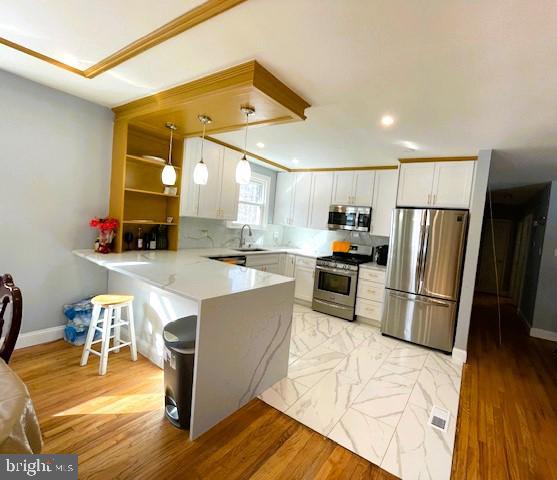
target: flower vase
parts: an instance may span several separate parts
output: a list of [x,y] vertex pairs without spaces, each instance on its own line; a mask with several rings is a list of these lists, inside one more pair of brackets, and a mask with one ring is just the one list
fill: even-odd
[[99,233],[98,243],[99,243],[97,252],[102,253],[111,253],[111,247],[114,237],[114,231],[110,230],[111,231],[102,231],[102,229]]

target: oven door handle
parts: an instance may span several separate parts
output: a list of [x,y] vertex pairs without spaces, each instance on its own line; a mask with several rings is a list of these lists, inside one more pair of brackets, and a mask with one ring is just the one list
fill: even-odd
[[352,278],[357,277],[357,271],[347,270],[330,267],[321,266],[317,265],[319,266],[315,266],[316,270],[328,273],[332,273],[339,274],[352,277]]
[[333,307],[336,309],[346,310],[349,311],[353,310],[353,307],[351,307],[339,304],[318,299],[314,297],[313,302],[324,305],[328,306]]

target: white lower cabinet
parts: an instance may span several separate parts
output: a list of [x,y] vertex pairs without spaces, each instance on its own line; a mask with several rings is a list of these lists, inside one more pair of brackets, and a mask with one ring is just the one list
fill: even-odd
[[295,268],[296,256],[292,254],[283,254],[280,259],[281,265],[281,274],[288,277],[295,278]]
[[357,316],[362,317],[362,321],[368,320],[372,323],[378,325],[381,321],[385,291],[385,270],[379,267],[361,267],[359,271],[357,295],[355,312]]
[[282,270],[282,268],[280,260],[281,254],[257,254],[255,255],[250,255],[246,256],[246,267],[253,268],[262,271],[280,274]]
[[298,256],[296,257],[295,274],[294,273],[295,281],[295,298],[309,302],[311,302],[313,297],[313,291],[316,260],[311,258]]

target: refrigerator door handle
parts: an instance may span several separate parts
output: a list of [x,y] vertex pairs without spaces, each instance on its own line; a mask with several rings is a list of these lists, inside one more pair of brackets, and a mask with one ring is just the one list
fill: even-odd
[[429,211],[426,210],[424,213],[425,218],[425,222],[423,226],[422,244],[419,259],[419,272],[418,289],[416,290],[418,294],[422,294],[424,281],[425,268],[431,227],[430,222],[430,218]]
[[[417,303],[438,305],[442,307],[449,308],[451,303],[445,301],[437,300],[429,298],[418,298],[417,296],[412,300]],[[406,294],[390,291],[389,295],[394,297],[405,300],[410,300],[409,296]]]

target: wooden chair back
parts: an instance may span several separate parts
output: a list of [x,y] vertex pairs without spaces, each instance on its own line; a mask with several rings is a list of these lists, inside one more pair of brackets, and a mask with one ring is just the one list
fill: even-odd
[[0,338],[2,338],[5,321],[4,317],[8,304],[11,304],[11,317],[8,331],[0,348],[0,356],[7,364],[15,347],[20,330],[22,318],[22,297],[21,290],[14,285],[12,276],[9,274],[5,274],[0,277]]

